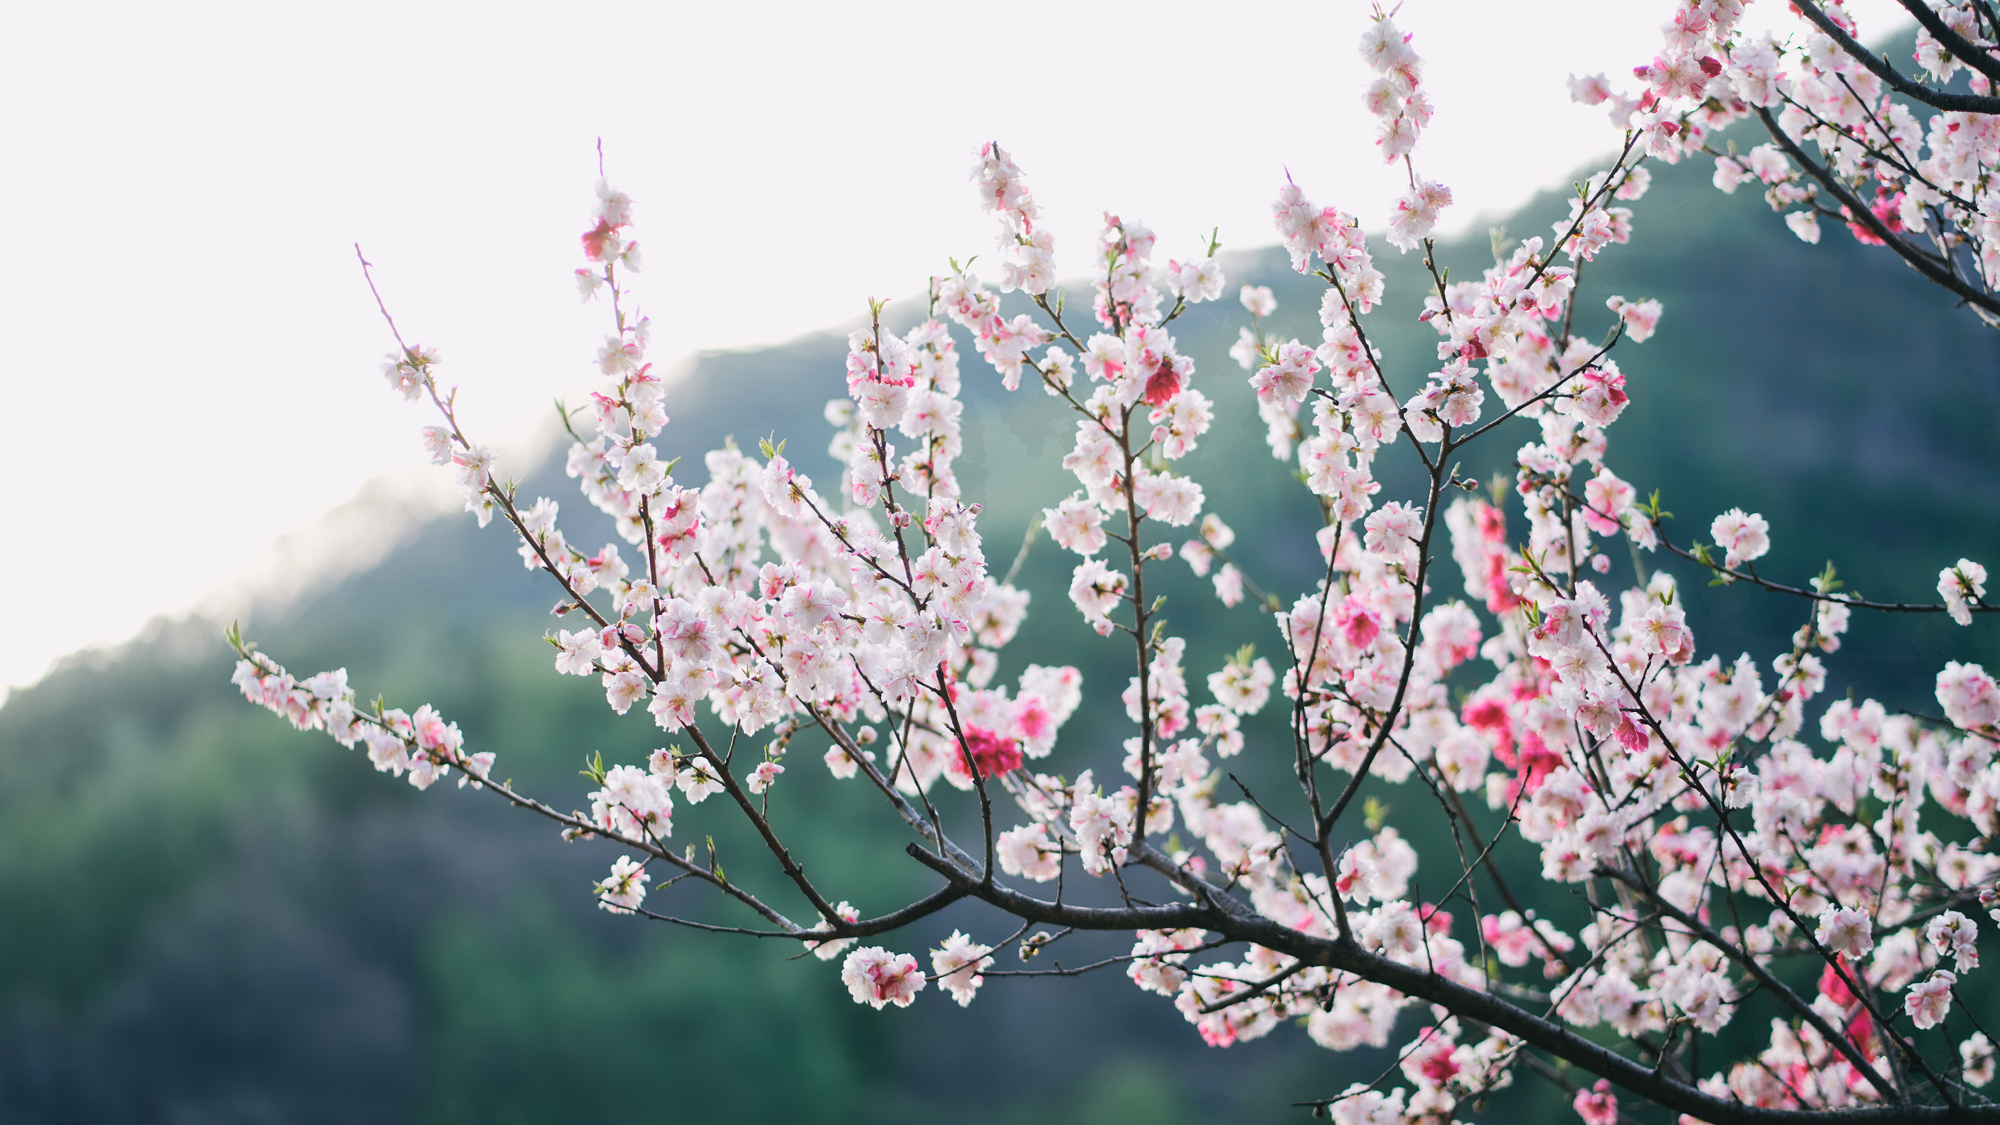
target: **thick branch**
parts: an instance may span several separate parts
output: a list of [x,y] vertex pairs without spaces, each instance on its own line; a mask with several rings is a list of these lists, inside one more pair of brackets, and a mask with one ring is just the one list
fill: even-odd
[[1755,111],[1773,139],[1793,161],[1805,169],[1821,186],[1847,209],[1849,220],[1861,225],[1888,246],[1912,268],[1929,280],[1986,313],[2000,315],[2000,301],[1966,283],[1928,259],[1925,255],[1899,237],[1825,167],[1809,158],[1798,144],[1785,132],[1767,109],[1758,106]]
[[1678,922],[1717,948],[1746,971],[1763,987],[1781,999],[1815,1029],[1828,1044],[1837,1050],[1885,1097],[1894,1100],[1897,1094],[1886,1080],[1861,1055],[1857,1047],[1837,1031],[1804,1000],[1736,944],[1723,938],[1693,916],[1677,908],[1652,888],[1625,872],[1607,866],[1599,869],[1599,873],[1634,889],[1651,901],[1656,909]]
[[1012,890],[1001,883],[982,884],[977,873],[961,870],[913,845],[907,851],[966,893],[1019,918],[1092,930],[1204,928],[1227,940],[1254,943],[1314,965],[1355,975],[1423,1001],[1438,1004],[1462,1018],[1488,1024],[1662,1106],[1717,1125],[1924,1125],[1951,1122],[2000,1124],[2000,1105],[1950,1108],[1909,1104],[1826,1111],[1789,1110],[1750,1106],[1707,1093],[1586,1038],[1552,1020],[1532,1014],[1498,996],[1368,951],[1355,942],[1317,938],[1288,928],[1223,900],[1231,910],[1183,905],[1150,907],[1092,908],[1050,903]]
[[2000,81],[2000,62],[1993,59],[1985,49],[1969,41],[1952,29],[1922,0],[1898,0],[1901,4],[1933,38],[1939,42],[1951,56],[1961,63],[1980,72],[1990,80]]
[[[1879,77],[1894,91],[1941,110],[1988,114],[2000,113],[2000,98],[1938,90],[1904,76],[1883,58],[1874,54],[1833,21],[1811,0],[1794,0],[1794,5],[1805,18],[1835,42],[1845,54]],[[1974,66],[1968,59],[1959,60]]]

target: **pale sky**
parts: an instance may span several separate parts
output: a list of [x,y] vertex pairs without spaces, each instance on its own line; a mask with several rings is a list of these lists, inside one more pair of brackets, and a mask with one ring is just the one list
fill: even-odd
[[[633,196],[647,267],[635,288],[655,317],[655,358],[783,340],[862,315],[867,297],[909,297],[952,256],[992,253],[992,230],[965,178],[977,145],[994,138],[1015,155],[1051,222],[1064,275],[1076,272],[1105,209],[1147,222],[1174,257],[1218,225],[1225,248],[1271,244],[1268,204],[1287,169],[1311,198],[1383,225],[1395,184],[1374,152],[1355,46],[1369,7],[1350,0],[995,6],[933,3],[458,5],[350,0],[341,4],[45,4],[17,7],[0,46],[0,217],[0,476],[15,489],[0,576],[0,689],[34,681],[59,654],[128,637],[153,616],[219,604],[250,570],[296,572],[270,545],[386,474],[407,497],[422,461],[416,428],[430,420],[389,392],[376,367],[391,343],[354,263],[360,241],[407,337],[439,348],[473,434],[517,451],[548,418],[550,398],[588,385],[606,317],[573,291],[601,136],[612,181]],[[1422,56],[1438,115],[1417,152],[1420,170],[1455,190],[1454,229],[1499,215],[1616,144],[1602,113],[1569,104],[1565,76],[1604,70],[1616,81],[1655,53],[1667,0],[1548,0],[1528,8],[1473,0],[1406,0],[1397,18]],[[1893,0],[1848,4],[1869,38],[1889,30]],[[361,559],[375,530],[348,522],[345,555]],[[1759,0],[1751,19],[1767,27],[1785,20],[1780,0]]]

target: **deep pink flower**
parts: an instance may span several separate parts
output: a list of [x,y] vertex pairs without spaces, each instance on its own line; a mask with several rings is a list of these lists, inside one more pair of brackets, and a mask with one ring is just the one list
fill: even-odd
[[981,777],[991,777],[1021,767],[1023,759],[1018,743],[1014,739],[1003,738],[995,732],[983,728],[968,726],[964,730],[964,742]]

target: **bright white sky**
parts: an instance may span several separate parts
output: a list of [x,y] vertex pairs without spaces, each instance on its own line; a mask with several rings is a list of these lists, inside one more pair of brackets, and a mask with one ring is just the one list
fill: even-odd
[[[1267,206],[1286,167],[1311,197],[1383,223],[1394,185],[1373,152],[1355,43],[1368,15],[1359,0],[1114,3],[1090,0],[1009,9],[933,2],[454,4],[346,0],[339,4],[34,4],[15,9],[0,48],[0,145],[11,171],[0,183],[0,479],[15,489],[0,572],[0,686],[32,682],[60,653],[129,636],[154,614],[185,611],[242,575],[276,537],[354,495],[366,480],[419,465],[418,412],[387,391],[376,366],[391,344],[353,259],[359,240],[405,333],[442,350],[468,426],[504,450],[546,421],[551,397],[588,384],[604,313],[580,306],[572,285],[602,136],[612,180],[634,197],[648,267],[637,287],[656,316],[656,357],[781,340],[862,314],[867,296],[906,297],[951,256],[991,253],[992,229],[965,180],[975,146],[995,138],[1015,154],[1049,217],[1068,273],[1106,208],[1148,222],[1174,257],[1218,225],[1226,248],[1272,243]],[[1418,152],[1420,168],[1457,192],[1456,226],[1502,213],[1615,143],[1601,113],[1569,104],[1563,79],[1572,72],[1621,72],[1653,56],[1667,0],[1548,0],[1526,9],[1478,0],[1407,0],[1398,19],[1425,60],[1438,116]],[[1849,4],[1870,38],[1887,29],[1892,0]],[[1760,0],[1751,19],[1772,27],[1784,17],[1780,0]]]

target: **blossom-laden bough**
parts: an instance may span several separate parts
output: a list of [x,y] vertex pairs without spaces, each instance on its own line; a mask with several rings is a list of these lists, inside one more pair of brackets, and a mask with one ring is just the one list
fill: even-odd
[[[525,502],[460,426],[435,353],[397,336],[388,381],[441,416],[423,435],[436,463],[455,466],[470,512],[511,526],[523,561],[560,587],[557,672],[599,678],[615,712],[643,709],[671,740],[640,764],[592,764],[588,813],[565,813],[506,784],[438,711],[360,707],[343,671],[297,679],[232,631],[242,691],[303,729],[321,729],[422,789],[450,774],[621,852],[596,892],[607,911],[793,941],[830,962],[859,1004],[909,1006],[932,984],[970,1005],[987,977],[1121,967],[1222,1047],[1294,1021],[1330,1050],[1397,1047],[1380,1077],[1310,1105],[1344,1122],[1451,1121],[1526,1070],[1564,1085],[1585,1122],[1627,1120],[1645,1102],[1708,1123],[1993,1120],[1994,1046],[1954,989],[1979,967],[1981,930],[2000,881],[2000,690],[1982,667],[1952,663],[1937,678],[1938,718],[1893,714],[1871,700],[1813,704],[1854,611],[1985,614],[1983,568],[1964,559],[1940,573],[1938,604],[1874,602],[1840,590],[1831,571],[1799,587],[1757,575],[1773,526],[1737,509],[1714,518],[1708,543],[1670,543],[1661,509],[1608,467],[1608,433],[1629,402],[1613,350],[1653,334],[1661,306],[1612,294],[1613,331],[1596,342],[1575,333],[1579,266],[1628,238],[1649,157],[1677,158],[1740,107],[1779,105],[1786,130],[1832,113],[1858,140],[1817,132],[1843,177],[1902,134],[1867,139],[1873,96],[1833,97],[1870,65],[1849,40],[1813,37],[1790,78],[1775,45],[1736,38],[1733,2],[1682,4],[1611,167],[1581,186],[1554,234],[1502,249],[1479,280],[1447,282],[1429,235],[1452,193],[1418,173],[1415,152],[1432,112],[1412,39],[1378,11],[1361,42],[1382,155],[1408,179],[1387,238],[1424,259],[1439,366],[1421,385],[1394,386],[1366,329],[1385,285],[1357,219],[1285,183],[1272,211],[1294,268],[1324,283],[1319,343],[1269,338],[1270,290],[1242,289],[1252,321],[1236,347],[1275,457],[1295,464],[1320,513],[1321,580],[1286,604],[1227,554],[1234,537],[1184,467],[1214,413],[1171,329],[1186,307],[1223,294],[1213,240],[1192,261],[1158,260],[1153,231],[1108,214],[1094,253],[1092,327],[1069,315],[1056,286],[1055,245],[1019,167],[996,143],[980,148],[972,179],[1001,228],[1000,293],[1020,291],[1035,312],[1004,316],[999,295],[964,269],[933,280],[926,320],[899,336],[872,320],[849,338],[845,396],[828,407],[841,479],[824,493],[774,445],[707,452],[704,485],[682,485],[665,438],[668,398],[625,279],[639,267],[630,199],[602,183],[577,282],[614,320],[597,360],[609,386],[573,415],[568,472],[623,540],[594,551],[563,536],[555,500]],[[962,360],[955,325],[1010,390],[1029,380],[1074,412],[1073,490],[1042,513],[1054,542],[1079,557],[1068,592],[1086,623],[1133,653],[1123,779],[1044,771],[1084,693],[1075,668],[1034,666],[999,675],[1029,599],[988,565],[977,505],[960,490]],[[937,875],[934,892],[870,918],[806,873],[769,812],[793,739],[810,732],[831,774],[870,789],[913,834],[906,852]],[[1805,623],[1771,667],[1698,655],[1678,585],[1664,572],[1613,590],[1604,545],[1615,537],[1802,600]],[[1213,703],[1194,703],[1185,639],[1170,633],[1146,582],[1177,553],[1243,616],[1245,636],[1276,640],[1283,670],[1245,648],[1205,678]],[[1368,778],[1425,792],[1441,811],[1460,862],[1426,902],[1412,892],[1417,852],[1359,793]],[[673,839],[676,795],[690,807],[714,798],[753,828],[783,879],[763,891]],[[1508,423],[1531,438],[1515,454],[1517,514],[1457,475],[1458,453]],[[1074,968],[998,970],[994,954],[1019,942],[1024,959],[1077,931],[1132,931],[1131,952]],[[1003,921],[981,937],[956,931],[925,960],[874,942],[962,900],[987,904]],[[1941,233],[1964,185],[1911,164],[1902,200],[1873,222]],[[1542,879],[1574,892],[1563,916],[1527,910],[1492,852],[1510,834],[1539,847]],[[654,910],[662,889],[703,882],[757,917],[743,927],[694,922]],[[1299,788],[1283,808],[1224,777],[1214,758],[1285,753]],[[1768,1046],[1694,1070],[1696,1039],[1742,1020],[1770,1022]],[[1378,501],[1377,459],[1393,454],[1422,465],[1419,494]],[[1289,745],[1252,744],[1242,724],[1278,694],[1289,712]],[[1779,199],[1810,200],[1769,152],[1746,158]],[[1436,598],[1434,565],[1448,535],[1466,597]],[[1062,889],[1077,874],[1115,887],[1115,905],[1077,905]],[[1961,35],[1995,26],[1978,1],[1940,9]],[[1955,109],[1993,144],[1986,102]],[[1800,5],[1807,20],[1844,27],[1838,8]],[[1983,242],[1945,239],[1944,269]],[[1942,36],[1919,57],[1966,59]]]
[[[2000,192],[1992,178],[2000,100],[1991,90],[2000,73],[2000,14],[1988,0],[1897,0],[1917,23],[1914,77],[1858,41],[1859,30],[1839,0],[1793,0],[1803,33],[1784,38],[1735,34],[1745,0],[1677,4],[1658,56],[1633,70],[1642,85],[1637,98],[1617,93],[1603,74],[1571,79],[1572,93],[1581,103],[1605,105],[1618,128],[1643,135],[1647,153],[1672,164],[1699,153],[1715,160],[1714,186],[1730,194],[1746,182],[1764,186],[1766,200],[1801,240],[1818,243],[1823,219],[1845,225],[1859,242],[1888,248],[1921,275],[1955,295],[1989,324],[2000,327]],[[1720,129],[1754,116],[1772,139],[1745,152],[1715,143]]]

